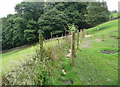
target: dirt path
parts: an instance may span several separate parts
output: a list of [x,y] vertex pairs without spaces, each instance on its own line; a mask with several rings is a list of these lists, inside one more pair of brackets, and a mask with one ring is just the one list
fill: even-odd
[[[93,41],[100,42],[105,40],[101,38],[97,38],[95,39],[89,39],[84,41],[84,40],[80,43],[80,47],[88,48],[92,46],[89,45],[91,45],[91,41]],[[85,38],[89,38],[93,35],[85,35]]]
[[[89,48],[91,43],[91,41],[95,41],[90,39],[89,40],[83,41],[80,43],[80,47]],[[88,38],[92,36],[93,35],[85,35],[85,38]]]

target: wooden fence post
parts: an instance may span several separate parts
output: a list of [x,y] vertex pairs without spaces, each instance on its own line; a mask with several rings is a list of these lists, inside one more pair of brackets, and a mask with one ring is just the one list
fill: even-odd
[[55,39],[58,41],[58,47],[59,45],[59,38]]
[[75,50],[75,32],[72,32],[71,45],[71,65],[74,66],[74,62]]
[[77,50],[79,47],[79,30],[77,30]]
[[51,39],[52,37],[52,32],[50,33],[51,35]]
[[80,31],[80,43],[83,39],[83,32],[81,28]]
[[58,46],[59,44],[59,38],[58,40]]
[[83,38],[84,38],[86,33],[86,29],[83,29]]
[[86,34],[86,29],[84,29],[84,38]]
[[43,35],[41,34],[39,34],[39,38],[40,50],[40,57],[39,55],[41,61],[42,59],[43,61]]

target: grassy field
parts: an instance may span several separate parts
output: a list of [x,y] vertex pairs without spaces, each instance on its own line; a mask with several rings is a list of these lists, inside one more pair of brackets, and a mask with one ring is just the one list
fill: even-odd
[[[8,52],[1,54],[0,55],[1,56],[0,61],[2,62],[0,66],[2,69],[0,73],[4,74],[3,75],[7,73],[11,70],[14,69],[15,66],[19,66],[20,65],[25,61],[28,59],[30,59],[34,56],[36,49],[37,48],[39,44],[31,46],[30,46],[23,49],[19,49]],[[45,47],[50,47],[48,46],[53,45],[58,43],[58,40],[51,40],[53,41],[46,40],[45,44],[44,42]]]
[[21,50],[18,49],[18,50],[11,51],[6,53],[0,54],[1,56],[2,54],[2,59],[1,57],[0,61],[2,61],[2,65],[1,64],[0,66],[2,66],[2,72],[2,73],[6,73],[11,70],[12,70],[13,66],[18,65],[21,63],[19,60],[24,61],[24,59],[28,58],[32,58],[31,57],[34,53],[35,52],[34,47],[30,47],[32,46],[29,47]]
[[[51,55],[48,57],[51,57],[53,61],[52,60],[49,66],[49,67],[52,71],[52,72],[51,76],[47,78],[49,82],[48,82],[44,84],[51,85],[62,85],[66,84],[75,85],[117,85],[118,83],[118,52],[107,54],[103,53],[103,51],[118,51],[118,41],[120,38],[118,35],[118,20],[114,20],[97,26],[87,30],[86,33],[87,34],[91,35],[91,37],[85,37],[79,47],[79,49],[76,49],[75,63],[74,67],[70,66],[71,59],[69,58],[71,57],[66,58],[66,56],[69,52],[68,51],[70,48],[70,46],[62,48],[53,46],[55,45],[59,42],[57,40],[53,40],[52,43],[48,41],[45,43],[45,47],[48,47],[48,55],[49,55],[49,50],[52,50],[53,55]],[[19,64],[19,58],[22,59],[26,58],[27,57],[28,59],[32,57],[35,51],[35,47],[31,46],[33,47],[29,47],[23,50],[18,51],[16,50],[2,54],[2,59],[1,58],[0,61],[2,60],[3,65],[2,68],[3,68],[3,72],[7,72],[11,70],[13,68],[10,68],[16,64],[20,65]],[[65,70],[66,74],[63,73],[63,70]]]
[[[102,51],[118,51],[118,41],[120,38],[118,35],[118,20],[113,20],[115,21],[111,21],[90,29],[86,31],[93,36],[92,37],[86,38],[82,42],[79,50],[77,50],[77,55],[75,59],[76,65],[75,64],[75,69],[77,72],[76,82],[79,84],[80,83],[84,85],[101,85],[114,85],[118,84],[118,52],[109,54],[102,53]],[[87,47],[84,46],[87,45]],[[99,30],[98,28],[99,26]],[[119,20],[120,22],[120,19]]]
[[[68,60],[66,57],[62,57],[62,68],[63,66],[67,74],[63,74],[61,71],[61,68],[57,68],[54,72],[58,73],[54,75],[55,80],[53,79],[55,82],[50,84],[60,85],[61,84],[82,85],[118,85],[118,52],[109,54],[102,53],[102,51],[118,51],[118,40],[120,39],[118,35],[118,20],[114,20],[95,27],[90,29],[86,31],[87,34],[91,34],[93,36],[91,37],[86,37],[80,44],[80,46],[78,50],[76,49],[75,65],[72,68],[70,65],[70,57]],[[53,64],[57,66],[58,63],[56,64],[57,63]],[[120,19],[119,20],[120,22]],[[65,56],[65,53],[64,54]]]

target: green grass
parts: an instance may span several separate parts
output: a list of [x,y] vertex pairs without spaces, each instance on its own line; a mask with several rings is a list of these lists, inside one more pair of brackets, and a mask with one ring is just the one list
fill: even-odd
[[120,13],[111,13],[111,16],[112,18],[120,16]]
[[[51,79],[51,83],[53,81],[55,82],[50,84],[51,85],[63,85],[65,84],[64,81],[71,80],[73,81],[73,84],[68,84],[71,85],[118,85],[118,52],[110,54],[106,54],[102,53],[102,51],[109,50],[113,50],[118,51],[118,20],[113,20],[115,21],[112,21],[99,25],[99,31],[96,27],[89,29],[86,31],[87,33],[92,35],[92,37],[90,37],[84,38],[83,43],[80,43],[80,45],[83,45],[84,43],[84,41],[88,41],[90,43],[90,47],[86,48],[80,46],[78,50],[76,48],[76,52],[75,63],[74,67],[70,66],[71,60],[70,58],[68,59],[67,60],[65,56],[60,55],[58,56],[62,59],[61,62],[62,64],[57,67],[57,69],[53,67],[54,71],[55,72],[52,81]],[[64,67],[65,70],[67,74],[64,75],[61,71],[63,69],[60,67]],[[59,63],[55,62],[54,62],[53,66],[57,65]],[[102,39],[102,41],[97,41],[98,39]],[[59,54],[61,54],[60,51]],[[65,78],[60,78],[63,77]],[[120,22],[120,19],[119,20]],[[65,55],[65,52],[64,53]]]
[[[18,66],[22,64],[26,59],[31,59],[34,55],[36,50],[36,46],[37,48],[39,44],[36,45],[27,47],[23,49],[14,50],[12,51],[0,54],[0,56],[2,56],[0,59],[0,60],[2,63],[1,62],[0,66],[2,69],[0,73],[4,74],[2,75],[6,74],[13,69],[14,69],[15,66]],[[46,40],[46,43],[45,41],[44,45],[46,48],[52,45],[54,45],[58,43],[58,41],[58,40],[51,40],[53,41]],[[62,40],[59,41],[60,43]]]
[[[84,38],[84,41],[89,41],[90,43],[90,47],[86,48],[82,47],[80,47],[80,49],[76,51],[77,55],[75,59],[75,63],[74,70],[77,71],[75,84],[88,85],[117,85],[118,83],[118,52],[110,54],[105,54],[100,51],[109,50],[113,50],[118,51],[118,20],[113,20],[115,21],[112,21],[105,23],[101,25],[99,25],[99,30],[95,27],[88,30],[87,29],[87,33],[92,35],[92,37],[88,38]],[[101,39],[104,41],[96,41],[96,39]],[[113,35],[114,37],[111,36]],[[120,19],[119,20],[120,22]]]
[[[71,62],[71,58],[66,58],[67,53],[68,55],[68,50],[70,49],[70,45],[67,45],[67,47],[64,43],[63,46],[61,46],[55,45],[59,42],[57,40],[53,40],[52,43],[48,41],[44,45],[47,51],[46,53],[47,53],[52,60],[50,64],[48,69],[52,70],[50,76],[47,77],[47,82],[44,84],[51,85],[64,85],[66,80],[72,80],[73,82],[73,84],[68,84],[71,85],[117,85],[118,83],[118,53],[106,54],[102,53],[102,51],[109,50],[113,50],[117,51],[118,49],[118,38],[119,40],[118,31],[118,20],[114,20],[109,22],[108,22],[95,27],[91,28],[86,31],[87,34],[91,34],[93,36],[84,38],[82,43],[80,43],[80,46],[78,50],[76,48],[76,51],[75,64],[73,68],[70,64]],[[35,51],[34,47],[30,47],[20,51],[15,50],[10,52],[8,52],[3,54],[2,63],[4,64],[3,68],[7,68],[3,71],[10,71],[12,64],[14,67],[14,63],[10,63],[10,61],[15,61],[15,62],[20,58],[24,59],[27,55],[27,58],[31,58]],[[89,47],[87,48],[81,46],[85,44],[84,41],[90,42],[89,43]],[[66,72],[66,74],[64,74],[62,73],[62,69],[63,67]],[[54,53],[54,55],[51,55],[51,53]],[[69,42],[66,43],[70,44]]]
[[2,58],[0,58],[0,61],[2,61],[2,65],[1,64],[0,66],[2,66],[2,71],[3,74],[8,72],[8,71],[12,70],[13,66],[17,65],[21,65],[19,64],[23,63],[18,60],[21,59],[19,60],[24,61],[24,59],[28,58],[32,58],[30,57],[34,54],[35,50],[32,46],[31,46],[27,48],[22,50],[16,50],[1,54],[0,55],[2,55]]

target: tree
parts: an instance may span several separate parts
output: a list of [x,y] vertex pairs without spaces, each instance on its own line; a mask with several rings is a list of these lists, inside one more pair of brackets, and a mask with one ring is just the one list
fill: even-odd
[[69,20],[68,21],[69,24],[73,24],[73,23],[78,26],[79,29],[82,28],[86,27],[87,25],[84,19],[85,19],[84,13],[85,15],[86,11],[86,8],[88,3],[86,2],[71,2],[73,3],[69,2],[65,2],[59,3],[57,1],[56,5],[56,9],[57,9],[64,12],[68,17]]
[[85,15],[86,17],[86,21],[88,25],[89,23],[90,27],[91,27],[106,21],[109,19],[109,12],[107,7],[106,2],[90,2],[87,8],[87,14]]
[[65,31],[65,26],[66,28],[68,18],[65,14],[65,13],[62,12],[57,10],[56,8],[53,9],[47,12],[39,18],[38,22],[39,24],[39,29],[45,32],[44,33],[45,38],[49,37],[48,38],[50,37],[50,33],[53,32],[53,35],[60,34],[60,33],[64,33]]
[[24,31],[26,27],[26,22],[23,18],[19,17],[15,17],[17,18],[14,18],[14,23],[13,27],[14,25],[13,31],[13,35],[14,35],[13,39],[16,40],[14,42],[20,43],[16,45],[19,45],[17,46],[21,45],[23,45],[21,44],[25,42],[24,33]]
[[31,20],[29,21],[28,22],[26,28],[24,31],[24,36],[26,40],[27,43],[33,43],[37,41],[38,39],[37,35],[38,37],[38,33],[36,32],[38,32],[37,27],[37,22],[36,22],[32,20]]
[[22,16],[27,20],[31,20],[32,19],[36,21],[38,20],[38,19],[41,15],[42,14],[44,13],[44,2],[23,2],[21,3],[16,5],[15,7],[15,11]]
[[91,27],[103,22],[109,19],[109,12],[107,8],[107,6],[105,2],[23,2],[21,3],[20,3],[15,6],[15,10],[17,13],[13,15],[9,14],[6,18],[2,18],[2,25],[1,24],[0,26],[2,26],[2,41],[3,45],[2,44],[3,50],[8,49],[19,46],[27,44],[31,44],[37,42],[38,40],[38,34],[41,33],[43,34],[45,38],[50,38],[51,35],[50,35],[52,31],[53,36],[60,35],[66,33],[66,31],[69,32],[69,26],[66,25],[71,25],[73,24],[79,27],[75,29],[79,29]]

